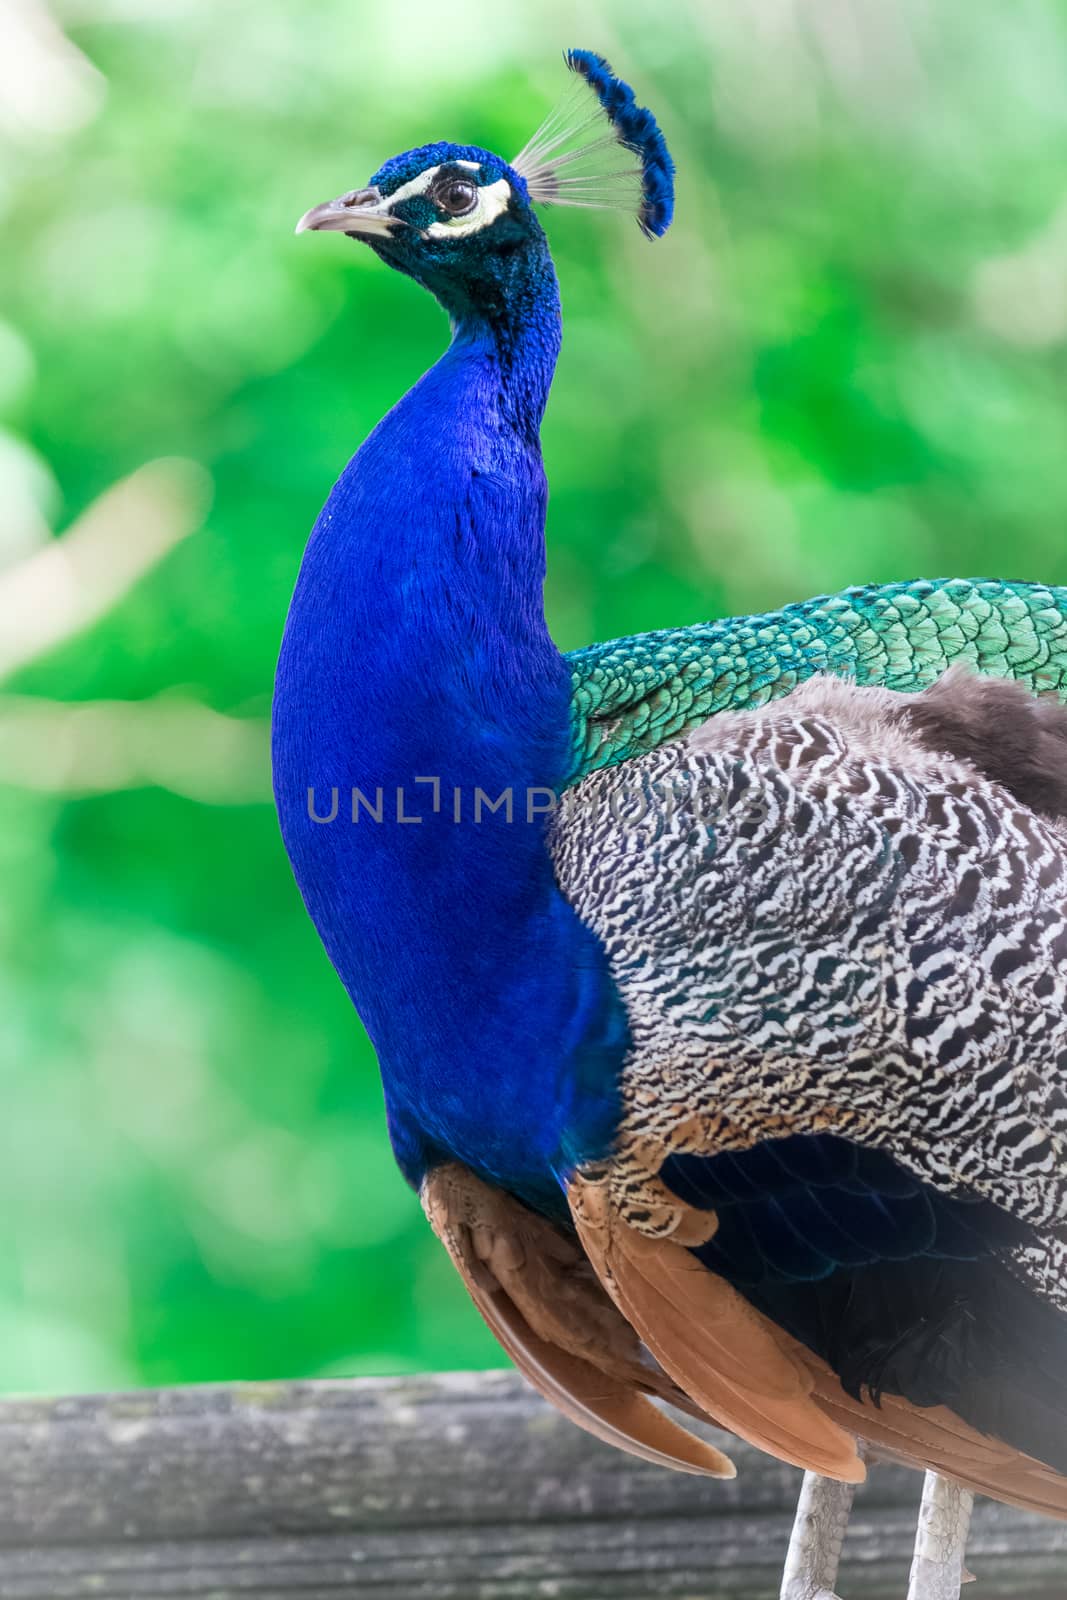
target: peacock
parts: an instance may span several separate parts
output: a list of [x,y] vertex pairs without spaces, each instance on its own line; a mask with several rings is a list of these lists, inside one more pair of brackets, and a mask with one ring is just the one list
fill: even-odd
[[758,615],[558,651],[544,620],[546,483],[538,435],[561,340],[560,292],[537,206],[609,206],[630,212],[651,240],[672,222],[674,166],[656,120],[598,54],[573,49],[565,101],[511,163],[478,146],[433,142],[387,160],[367,185],[306,212],[297,229],[344,232],[435,295],[452,323],[449,348],[376,427],[343,471],[310,535],[283,635],[273,709],[274,785],[283,838],[308,913],[378,1052],[394,1155],[490,1329],[530,1381],[580,1426],[639,1457],[715,1478],[734,1475],[729,1458],[676,1417],[710,1420],[805,1471],[781,1592],[791,1600],[830,1596],[852,1491],[874,1458],[926,1469],[910,1594],[917,1600],[958,1594],[972,1493],[1067,1517],[1067,713],[1067,587],[956,578],[857,588]]

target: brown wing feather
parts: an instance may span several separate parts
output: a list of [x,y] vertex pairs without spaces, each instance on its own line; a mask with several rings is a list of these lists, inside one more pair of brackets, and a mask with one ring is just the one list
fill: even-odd
[[[728,1478],[735,1472],[728,1458],[666,1417],[647,1396],[651,1394],[724,1425],[780,1458],[827,1475],[855,1481],[864,1475],[853,1441],[860,1437],[885,1457],[943,1473],[974,1490],[1025,1509],[1067,1518],[1067,1479],[1006,1445],[978,1433],[945,1407],[919,1408],[888,1394],[877,1405],[848,1396],[828,1366],[753,1309],[731,1286],[703,1267],[674,1239],[645,1237],[621,1218],[606,1185],[576,1178],[569,1192],[582,1246],[502,1192],[492,1189],[460,1165],[449,1165],[430,1175],[423,1188],[423,1206],[487,1323],[526,1378],[565,1415],[597,1437],[642,1458],[681,1470]],[[704,1212],[678,1217],[680,1236],[706,1237],[714,1219]],[[660,1366],[647,1359],[642,1339]]]
[[848,1482],[861,1482],[866,1474],[852,1435],[829,1418],[812,1397],[814,1380],[806,1365],[784,1347],[777,1330],[723,1279],[705,1269],[687,1250],[669,1240],[644,1237],[620,1218],[605,1185],[575,1178],[568,1191],[576,1226],[588,1256],[617,1305],[667,1373],[706,1411],[749,1442],[795,1465]]
[[1067,1479],[1042,1463],[972,1429],[945,1406],[920,1408],[896,1396],[884,1395],[879,1405],[854,1399],[845,1393],[835,1375],[801,1346],[795,1347],[800,1357],[809,1364],[815,1380],[814,1395],[826,1414],[877,1448],[879,1454],[920,1468],[934,1470],[975,1491],[1023,1509],[1067,1519]]
[[[644,1236],[622,1218],[606,1184],[576,1178],[568,1189],[577,1228],[590,1259],[622,1311],[671,1377],[723,1424],[772,1454],[826,1476],[856,1479],[862,1475],[850,1457],[856,1437],[875,1447],[880,1454],[919,1468],[935,1470],[978,1492],[1025,1509],[1067,1519],[1067,1479],[1044,1464],[974,1430],[946,1407],[920,1408],[896,1396],[884,1395],[878,1404],[850,1397],[827,1365],[748,1304],[738,1292],[669,1238]],[[709,1224],[709,1212],[689,1216],[683,1205],[677,1222],[683,1238]]]
[[726,1456],[664,1415],[646,1396],[650,1392],[675,1399],[674,1384],[643,1359],[638,1338],[605,1295],[578,1246],[506,1194],[489,1188],[462,1166],[451,1164],[430,1174],[423,1185],[422,1200],[428,1219],[449,1253],[483,1318],[524,1376],[565,1415],[598,1438],[645,1459],[680,1470],[723,1478],[733,1477],[736,1469]]

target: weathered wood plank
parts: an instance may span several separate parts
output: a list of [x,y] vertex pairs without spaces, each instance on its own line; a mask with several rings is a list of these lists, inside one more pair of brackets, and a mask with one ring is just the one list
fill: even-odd
[[[669,1473],[600,1446],[545,1407],[512,1373],[333,1383],[222,1387],[0,1404],[0,1600],[158,1600],[197,1597],[214,1600],[333,1600],[356,1594],[387,1600],[596,1600],[753,1600],[774,1595],[800,1475],[731,1440],[720,1440],[739,1463],[739,1479],[726,1485]],[[920,1483],[917,1474],[877,1466],[858,1498],[840,1583],[847,1600],[899,1600],[904,1591]],[[975,1517],[970,1563],[981,1580],[975,1596],[1062,1598],[1067,1592],[1067,1527],[983,1503]]]

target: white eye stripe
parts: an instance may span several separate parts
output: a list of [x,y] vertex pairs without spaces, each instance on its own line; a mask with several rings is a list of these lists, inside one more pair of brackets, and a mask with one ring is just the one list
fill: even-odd
[[473,213],[448,221],[436,221],[425,230],[426,236],[439,238],[460,236],[474,233],[488,226],[507,209],[511,199],[511,185],[505,177],[491,184],[479,187],[477,205]]
[[424,194],[441,168],[438,164],[426,169],[401,186],[386,198],[386,206],[391,210],[398,202],[413,197]]
[[[430,186],[441,168],[440,164],[425,169],[399,188],[386,198],[386,204],[390,208],[401,200],[424,194]],[[480,169],[480,163],[466,160],[457,160],[447,164],[476,172]]]
[[[511,196],[511,185],[505,177],[478,188],[478,203],[473,213],[448,221],[435,221],[424,231],[427,237],[453,237],[473,233],[489,225],[507,209]],[[384,208],[390,213],[398,202],[427,193],[441,169],[441,165],[435,165],[418,174],[387,197]],[[480,163],[463,160],[447,164],[478,172]]]

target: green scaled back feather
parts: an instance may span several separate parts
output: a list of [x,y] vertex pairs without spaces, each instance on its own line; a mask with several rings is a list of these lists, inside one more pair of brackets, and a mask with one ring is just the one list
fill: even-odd
[[980,672],[1022,680],[1035,692],[1055,691],[1067,700],[1067,588],[994,580],[948,579],[859,587],[791,605],[771,614],[733,618],[595,644],[571,653],[575,763],[569,783],[686,733],[716,712],[757,706],[785,694],[806,678],[824,672],[909,693],[929,686],[954,662],[970,663]]

